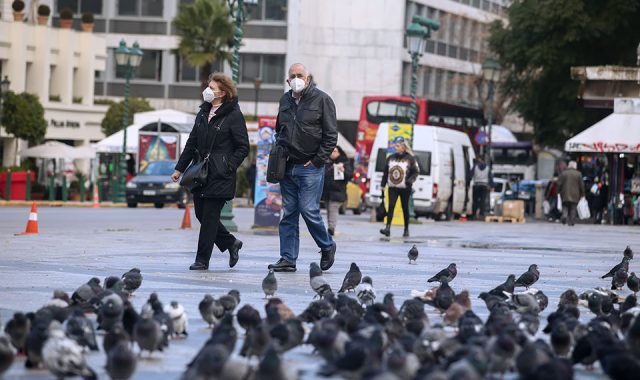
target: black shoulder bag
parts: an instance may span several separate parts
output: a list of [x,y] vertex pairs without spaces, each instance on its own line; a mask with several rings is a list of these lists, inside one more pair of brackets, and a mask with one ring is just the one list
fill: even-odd
[[197,148],[195,153],[196,155],[189,166],[183,174],[180,183],[180,185],[191,191],[197,187],[201,186],[204,187],[207,181],[209,165],[208,164],[210,155],[218,133],[226,117],[225,116],[214,130],[214,135],[212,139],[211,144],[207,153],[203,159]]
[[288,153],[286,148],[278,143],[277,139],[269,154],[266,177],[267,182],[272,183],[278,183],[285,177],[286,164],[288,157]]

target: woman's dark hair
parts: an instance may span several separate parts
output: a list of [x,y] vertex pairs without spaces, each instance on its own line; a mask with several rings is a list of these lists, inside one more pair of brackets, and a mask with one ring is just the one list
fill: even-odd
[[237,90],[235,84],[231,78],[223,73],[217,72],[213,73],[209,76],[207,84],[214,80],[218,85],[220,90],[225,92],[222,102],[226,102],[233,98],[237,97]]

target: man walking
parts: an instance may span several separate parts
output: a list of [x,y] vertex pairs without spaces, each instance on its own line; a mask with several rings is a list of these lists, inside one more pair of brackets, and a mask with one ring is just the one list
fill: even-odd
[[320,200],[323,188],[324,166],[337,143],[337,122],[334,102],[327,94],[317,89],[304,65],[297,63],[290,66],[287,82],[292,89],[281,97],[276,124],[277,142],[286,148],[289,156],[284,177],[280,182],[283,205],[283,217],[279,225],[280,247],[280,258],[275,264],[271,264],[267,267],[277,272],[294,272],[299,251],[299,216],[302,216],[312,237],[321,251],[320,268],[327,271],[333,264],[335,256],[336,246],[324,225],[320,212]]
[[487,165],[484,161],[482,157],[477,157],[473,169],[473,202],[472,206],[473,218],[476,219],[478,210],[480,211],[480,218],[484,217],[486,213],[486,209],[487,199],[489,192],[490,181],[489,180],[489,170]]
[[566,220],[569,226],[574,226],[577,208],[577,204],[582,197],[584,197],[585,193],[584,185],[581,172],[577,170],[577,165],[576,161],[570,161],[567,168],[561,174],[558,179],[559,192],[562,200],[563,222]]

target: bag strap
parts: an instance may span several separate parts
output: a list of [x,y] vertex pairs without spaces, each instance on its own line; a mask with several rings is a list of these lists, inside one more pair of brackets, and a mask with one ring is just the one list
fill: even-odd
[[214,129],[214,133],[208,152],[204,159],[204,160],[208,160],[214,145],[217,135],[227,116],[224,116],[222,119]]

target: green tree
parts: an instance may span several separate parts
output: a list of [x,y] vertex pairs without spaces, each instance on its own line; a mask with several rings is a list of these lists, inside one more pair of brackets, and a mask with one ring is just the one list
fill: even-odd
[[47,123],[44,117],[44,110],[37,96],[27,93],[16,94],[12,92],[7,92],[3,107],[3,114],[2,121],[6,131],[11,134],[20,139],[27,140],[29,143],[34,144],[42,141],[46,133],[47,127]]
[[[107,136],[119,131],[122,130],[122,121],[124,110],[124,101],[116,103],[112,103],[109,107],[101,123],[101,131]],[[133,122],[133,117],[135,113],[155,110],[153,109],[146,99],[131,97],[133,98],[129,98],[129,111],[127,125],[131,125]]]
[[199,69],[200,83],[205,87],[207,78],[212,71],[212,64],[219,61],[230,61],[231,57],[230,49],[233,45],[234,27],[230,20],[229,9],[225,0],[195,0],[192,4],[181,3],[178,14],[173,21],[180,39],[177,52],[180,56],[184,57],[189,64]]
[[506,70],[500,91],[511,97],[513,110],[533,125],[537,142],[550,146],[562,146],[567,138],[586,128],[608,114],[608,110],[585,109],[577,98],[579,83],[570,78],[571,66],[616,65],[635,66],[638,38],[637,31],[640,27],[640,1],[615,0],[515,0],[507,11],[508,23],[494,22],[490,28],[489,47],[496,54]]

